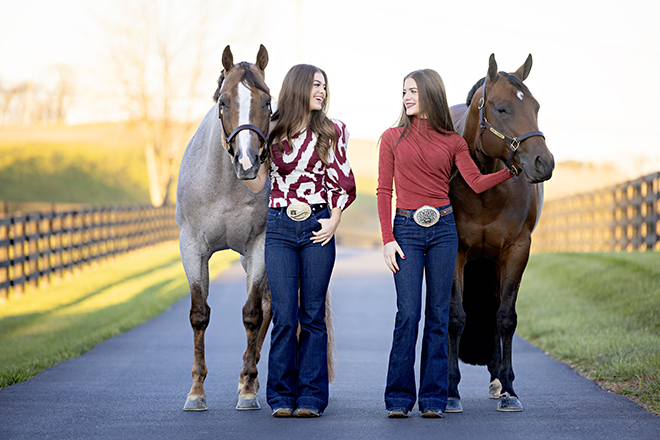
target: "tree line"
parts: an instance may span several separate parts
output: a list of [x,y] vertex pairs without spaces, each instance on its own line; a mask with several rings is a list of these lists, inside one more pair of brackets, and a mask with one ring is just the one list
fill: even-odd
[[37,124],[64,123],[74,94],[72,69],[66,65],[60,65],[53,68],[54,74],[54,80],[35,83],[34,81],[25,81],[13,84],[8,84],[0,78],[0,127],[31,126]]

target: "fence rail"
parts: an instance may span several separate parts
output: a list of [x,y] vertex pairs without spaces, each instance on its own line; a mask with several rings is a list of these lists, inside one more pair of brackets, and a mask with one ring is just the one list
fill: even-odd
[[173,206],[154,208],[150,206],[134,206],[130,207],[104,207],[63,211],[46,211],[0,217],[0,300],[6,300],[11,292],[19,294],[28,286],[35,287],[48,284],[51,280],[80,269],[94,262],[161,242],[178,239],[179,231],[175,222]]
[[660,250],[660,211],[659,196],[660,171],[636,179],[595,191],[546,202],[538,225],[532,236],[533,252],[552,251],[562,252],[567,251],[587,252],[600,251],[643,251]]

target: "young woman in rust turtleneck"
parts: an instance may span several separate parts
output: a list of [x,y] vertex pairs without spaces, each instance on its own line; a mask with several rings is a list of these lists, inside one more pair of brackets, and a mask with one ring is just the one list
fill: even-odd
[[[397,310],[385,392],[385,401],[389,418],[407,417],[417,400],[423,417],[434,418],[442,417],[447,404],[447,343],[449,304],[458,244],[457,234],[449,198],[449,181],[454,165],[473,190],[480,193],[512,177],[512,173],[507,169],[483,176],[472,159],[466,141],[454,131],[442,78],[433,70],[425,69],[412,72],[404,78],[403,107],[397,126],[384,131],[380,141],[377,197],[385,263],[394,274],[397,297]],[[419,394],[416,393],[414,365],[418,324],[421,316],[422,279],[426,277],[426,305],[420,376]],[[396,188],[396,213],[392,227],[392,187]]]

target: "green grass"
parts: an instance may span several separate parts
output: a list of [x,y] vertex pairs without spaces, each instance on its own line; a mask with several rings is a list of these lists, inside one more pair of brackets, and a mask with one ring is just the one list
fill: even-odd
[[149,203],[149,198],[144,151],[140,144],[139,132],[131,124],[94,124],[85,126],[69,127],[48,127],[6,130],[0,131],[0,199],[25,202],[49,202],[105,204],[116,203]]
[[632,399],[656,414],[660,414],[660,253],[596,253],[590,254],[562,253],[536,254],[531,257],[522,282],[517,303],[519,334],[557,359],[565,362],[587,377],[598,382],[602,387]]
[[[171,242],[135,252],[112,261],[99,268],[53,286],[33,291],[0,305],[0,388],[23,381],[64,360],[81,355],[103,341],[128,330],[160,314],[188,293],[189,289],[180,259],[177,243]],[[210,263],[210,276],[215,276],[238,257],[233,251],[224,251],[215,254]]]

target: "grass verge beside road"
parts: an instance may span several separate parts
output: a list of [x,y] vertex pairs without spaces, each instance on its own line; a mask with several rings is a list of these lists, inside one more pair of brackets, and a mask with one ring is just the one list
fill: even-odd
[[518,319],[518,333],[528,341],[546,351],[553,357],[569,364],[584,376],[598,382],[600,386],[636,401],[655,414],[660,414],[660,253],[553,253],[532,255],[523,278],[517,303]]
[[[190,292],[179,256],[178,243],[171,242],[134,252],[109,262],[99,268],[53,286],[30,292],[19,298],[14,298],[0,306],[0,388],[23,381],[64,360],[81,355],[103,341],[128,330],[160,314]],[[237,254],[231,251],[221,251],[212,257],[209,268],[211,277],[215,276],[237,258]]]

